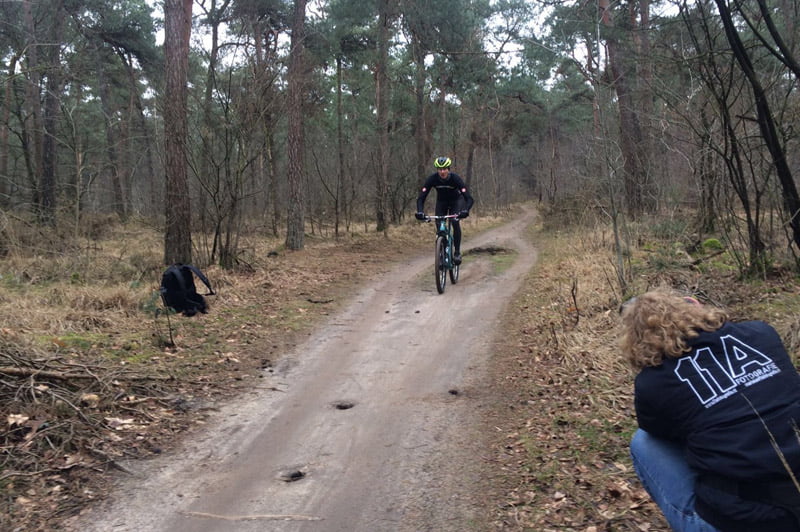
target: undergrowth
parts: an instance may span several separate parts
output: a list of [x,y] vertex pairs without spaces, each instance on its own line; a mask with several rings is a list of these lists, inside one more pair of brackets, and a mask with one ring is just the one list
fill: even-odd
[[599,221],[578,226],[545,218],[532,238],[539,250],[539,262],[507,313],[493,357],[492,385],[502,399],[490,419],[502,436],[495,440],[493,456],[506,488],[497,495],[491,528],[498,530],[634,531],[669,532],[669,527],[636,478],[628,454],[628,445],[636,426],[632,392],[634,375],[617,350],[618,310],[624,293],[634,295],[663,284],[696,295],[706,303],[726,307],[734,319],[764,319],[777,328],[795,360],[800,352],[800,281],[787,271],[777,271],[769,279],[742,280],[732,255],[720,252],[719,246],[706,246],[690,255],[685,248],[687,224],[675,222],[637,226],[636,237],[625,250],[625,290],[618,284],[617,258],[610,225]]

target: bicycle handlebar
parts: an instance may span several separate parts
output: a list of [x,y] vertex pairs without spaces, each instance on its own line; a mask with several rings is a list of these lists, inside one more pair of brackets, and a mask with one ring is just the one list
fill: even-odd
[[449,215],[435,216],[430,216],[426,215],[424,221],[428,221],[426,222],[442,219],[453,219],[458,218],[459,214],[447,214]]

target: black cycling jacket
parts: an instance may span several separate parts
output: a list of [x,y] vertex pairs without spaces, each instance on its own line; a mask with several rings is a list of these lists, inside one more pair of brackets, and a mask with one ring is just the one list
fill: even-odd
[[436,189],[437,193],[437,205],[447,204],[454,206],[461,196],[465,201],[465,209],[470,210],[474,204],[474,200],[470,194],[466,185],[460,176],[452,172],[449,175],[446,179],[442,179],[437,172],[429,176],[424,183],[417,199],[417,212],[423,212],[425,201],[429,193],[432,189]]

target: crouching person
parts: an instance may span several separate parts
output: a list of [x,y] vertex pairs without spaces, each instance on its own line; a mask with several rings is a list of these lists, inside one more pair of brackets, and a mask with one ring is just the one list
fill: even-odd
[[638,373],[635,379],[635,408],[639,427],[631,442],[631,455],[637,475],[675,532],[800,532],[800,377],[775,329],[761,321],[729,322],[725,311],[660,288],[627,301],[620,309],[622,324],[621,350]]

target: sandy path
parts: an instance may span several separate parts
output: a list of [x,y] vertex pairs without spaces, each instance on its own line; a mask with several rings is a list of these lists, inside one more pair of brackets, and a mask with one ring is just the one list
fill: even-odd
[[490,246],[513,248],[517,254],[512,266],[497,274],[488,254],[466,254],[459,284],[448,286],[444,295],[436,294],[432,271],[432,254],[412,259],[365,287],[346,310],[332,318],[264,378],[264,388],[225,407],[208,421],[208,430],[193,435],[178,451],[151,461],[128,464],[136,473],[120,485],[111,500],[86,515],[77,526],[86,531],[248,532],[253,531],[458,531],[475,529],[475,494],[480,492],[481,464],[476,454],[480,437],[470,415],[478,406],[480,381],[499,314],[535,262],[535,249],[519,236],[534,217],[532,210],[503,226],[473,238],[465,231],[464,250]]

